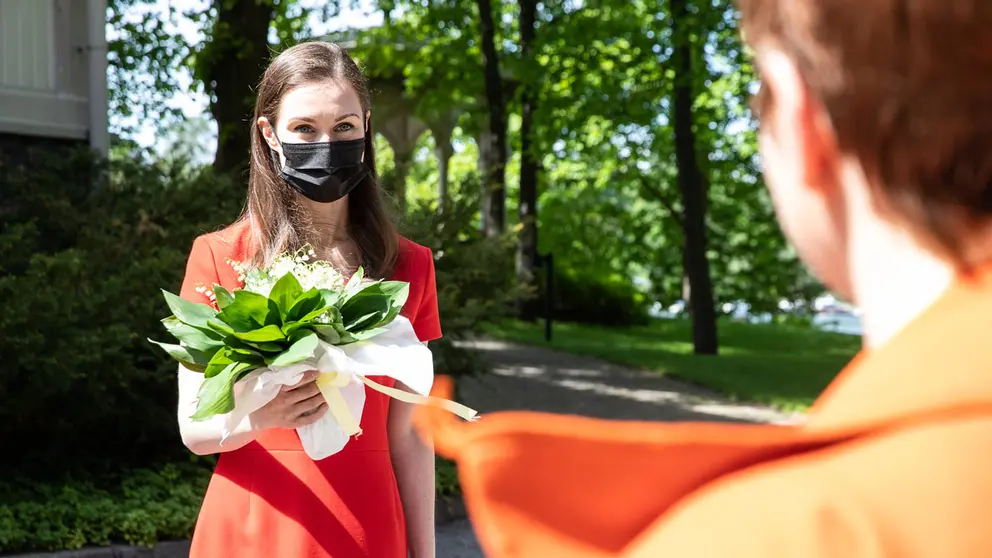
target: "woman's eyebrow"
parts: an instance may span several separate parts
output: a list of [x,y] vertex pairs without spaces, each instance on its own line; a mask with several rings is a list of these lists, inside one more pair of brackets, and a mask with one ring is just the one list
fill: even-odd
[[[314,117],[306,116],[293,115],[288,118],[288,120],[296,121],[300,121],[313,124],[317,124],[317,120]],[[359,118],[359,115],[356,113],[347,113],[337,117],[335,122],[339,122],[345,120],[349,118]]]

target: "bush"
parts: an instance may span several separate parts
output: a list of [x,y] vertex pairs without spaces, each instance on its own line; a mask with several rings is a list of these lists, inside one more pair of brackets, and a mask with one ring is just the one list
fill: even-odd
[[[110,475],[80,477],[69,475],[59,480],[42,483],[24,478],[5,479],[0,485],[0,554],[78,549],[86,547],[122,544],[150,546],[161,541],[189,539],[192,535],[203,497],[210,479],[214,459],[192,457],[188,463],[170,464],[155,469],[143,468]],[[439,498],[458,494],[460,490],[454,463],[441,458],[436,458],[436,491]]]
[[113,484],[102,485],[91,480],[76,481],[69,479],[56,483],[43,484],[27,481],[0,484],[0,552],[7,553],[72,549],[113,544],[151,545],[162,540],[176,540],[190,537],[211,472],[209,468],[193,464],[179,465],[171,464],[155,470],[141,469],[132,471]]
[[580,273],[556,270],[553,283],[554,313],[554,320],[609,326],[621,326],[644,325],[649,321],[649,300],[630,283],[613,280],[586,276]]
[[[168,313],[159,289],[178,290],[192,238],[236,217],[243,199],[243,188],[205,172],[190,174],[181,169],[125,161],[106,168],[84,154],[31,166],[31,172],[11,170],[3,189],[12,208],[0,220],[0,347],[0,395],[5,403],[0,410],[0,435],[10,447],[18,447],[19,465],[43,475],[66,466],[66,455],[80,468],[94,468],[110,462],[143,463],[160,458],[185,456],[175,419],[176,392],[174,366],[145,340],[162,334],[159,320]],[[85,197],[67,177],[107,177],[100,192]]]
[[514,293],[512,245],[508,239],[489,239],[477,227],[478,201],[476,196],[462,195],[458,193],[479,191],[470,185],[462,185],[455,189],[443,207],[437,208],[427,204],[412,207],[402,228],[407,237],[432,249],[435,256],[435,266],[443,339],[430,344],[435,356],[436,372],[456,377],[485,371],[485,364],[473,353],[456,346],[456,342],[480,333],[483,324],[499,321],[511,312]]

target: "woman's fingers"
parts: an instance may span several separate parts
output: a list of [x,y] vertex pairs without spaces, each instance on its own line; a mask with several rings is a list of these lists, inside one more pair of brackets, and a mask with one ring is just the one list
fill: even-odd
[[295,390],[312,384],[320,374],[320,372],[316,370],[308,370],[302,375],[300,380],[295,385],[285,385],[280,388],[283,392]]
[[282,394],[282,398],[283,396],[289,404],[295,404],[313,397],[319,395],[320,391],[315,382],[311,382],[304,385],[302,385]]
[[289,410],[292,416],[300,416],[317,408],[322,404],[326,404],[324,397],[318,392],[316,394],[301,400],[290,406]]
[[323,417],[329,409],[325,401],[321,401],[316,407],[298,416],[295,421],[297,426],[304,426],[315,423]]

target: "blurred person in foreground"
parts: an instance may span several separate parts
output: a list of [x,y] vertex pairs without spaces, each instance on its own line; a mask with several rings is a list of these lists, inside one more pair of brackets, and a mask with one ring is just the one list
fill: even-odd
[[992,556],[992,2],[985,0],[739,0],[745,38],[754,51],[763,82],[756,107],[760,117],[760,146],[766,180],[782,227],[807,264],[830,288],[863,309],[864,349],[816,401],[804,426],[627,423],[530,413],[493,414],[476,425],[456,423],[440,412],[421,415],[441,453],[457,459],[469,511],[489,557],[828,557],[975,558]]

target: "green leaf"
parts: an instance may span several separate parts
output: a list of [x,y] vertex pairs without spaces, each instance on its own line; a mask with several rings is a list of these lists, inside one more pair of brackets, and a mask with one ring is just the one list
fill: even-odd
[[[385,325],[399,314],[409,295],[409,283],[396,281],[384,281],[370,285],[356,294],[341,306],[341,310],[344,326],[349,331],[357,331],[363,328],[377,327]],[[368,315],[376,312],[380,314],[374,318],[368,318]]]
[[196,411],[190,418],[196,421],[200,421],[208,419],[216,415],[227,413],[234,409],[235,401],[233,388],[236,382],[243,378],[245,374],[258,367],[251,364],[239,362],[232,362],[223,368],[219,373],[205,378],[199,389]]
[[339,306],[344,300],[344,293],[328,289],[320,289],[319,291],[323,299],[322,307]]
[[402,281],[382,281],[375,285],[380,293],[390,298],[390,303],[402,307],[408,299],[410,283]]
[[273,366],[285,366],[298,363],[312,357],[319,341],[318,337],[314,332],[308,331],[303,337],[295,341],[286,351],[271,359],[266,359],[266,364]]
[[200,328],[186,325],[173,315],[161,321],[170,334],[186,346],[201,351],[208,352],[211,354],[224,345],[224,336],[221,334],[209,328]]
[[347,331],[352,333],[361,331],[373,327],[381,321],[382,321],[389,311],[388,303],[383,300],[370,301],[364,306],[370,306],[373,304],[381,305],[381,308],[375,308],[373,311],[361,316],[356,316],[349,321],[345,322],[344,326]]
[[297,299],[303,292],[302,286],[292,272],[288,272],[275,283],[269,294],[269,298],[275,302],[281,316],[284,320]]
[[330,306],[317,309],[302,317],[299,321],[305,323],[312,322],[322,315],[327,314],[331,324],[339,324],[343,325],[343,322],[340,311],[334,306]]
[[305,316],[316,310],[330,305],[324,301],[324,297],[320,289],[312,289],[301,294],[293,303],[290,309],[284,316],[284,323],[299,321]]
[[252,349],[232,349],[230,355],[231,360],[237,362],[241,362],[253,364],[260,366],[264,365],[265,361],[265,358],[263,354]]
[[236,331],[233,335],[238,339],[248,342],[273,342],[282,341],[287,338],[279,326],[275,325],[268,325],[263,327],[249,331],[241,332]]
[[232,356],[233,350],[228,347],[224,347],[224,348],[216,352],[210,360],[205,369],[204,374],[206,378],[211,378],[220,374],[224,371],[226,367],[237,362]]
[[[294,332],[302,328],[308,328],[313,329],[313,326],[319,325],[332,327],[337,329],[344,330],[340,313],[334,306],[324,308],[320,308],[303,317],[300,321],[284,325],[282,331],[288,336]],[[328,314],[329,322],[315,322],[317,318],[325,314]]]
[[314,324],[310,325],[320,338],[329,344],[336,345],[340,344],[341,340],[341,335],[334,326],[326,324]]
[[163,343],[148,338],[148,341],[162,348],[173,358],[187,368],[196,372],[204,372],[207,363],[210,361],[211,357],[200,351],[179,345]]
[[213,290],[219,308],[222,310],[234,301],[234,295],[225,288],[219,285],[215,284]]
[[215,318],[207,322],[208,327],[212,330],[225,336],[232,336],[235,330],[225,323],[220,320]]
[[216,315],[236,332],[246,332],[261,328],[267,325],[281,325],[281,319],[279,310],[275,302],[261,295],[240,289],[234,293],[235,300]]
[[211,358],[205,369],[204,373],[206,377],[212,377],[222,372],[225,367],[236,362],[251,364],[257,366],[261,366],[265,364],[265,359],[263,355],[250,349],[245,349],[228,347],[224,347]]
[[355,289],[358,289],[363,281],[365,276],[363,267],[360,266],[349,280],[345,286],[345,292],[351,292]]
[[191,326],[198,327],[206,327],[207,321],[213,318],[217,315],[217,311],[208,304],[194,303],[186,300],[167,291],[163,290],[163,294],[167,304],[174,316],[184,323]]
[[400,314],[408,299],[409,295],[409,283],[397,281],[385,281],[380,284],[383,293],[390,297],[390,312],[382,322],[377,325],[384,326],[391,322]]
[[355,341],[362,341],[370,339],[385,332],[387,329],[380,327],[370,329],[365,329],[365,330],[353,333],[350,333],[350,337]]
[[260,352],[278,353],[284,351],[287,347],[287,343],[253,342],[247,342],[237,338],[232,335],[225,340],[226,345],[236,349],[253,350]]

